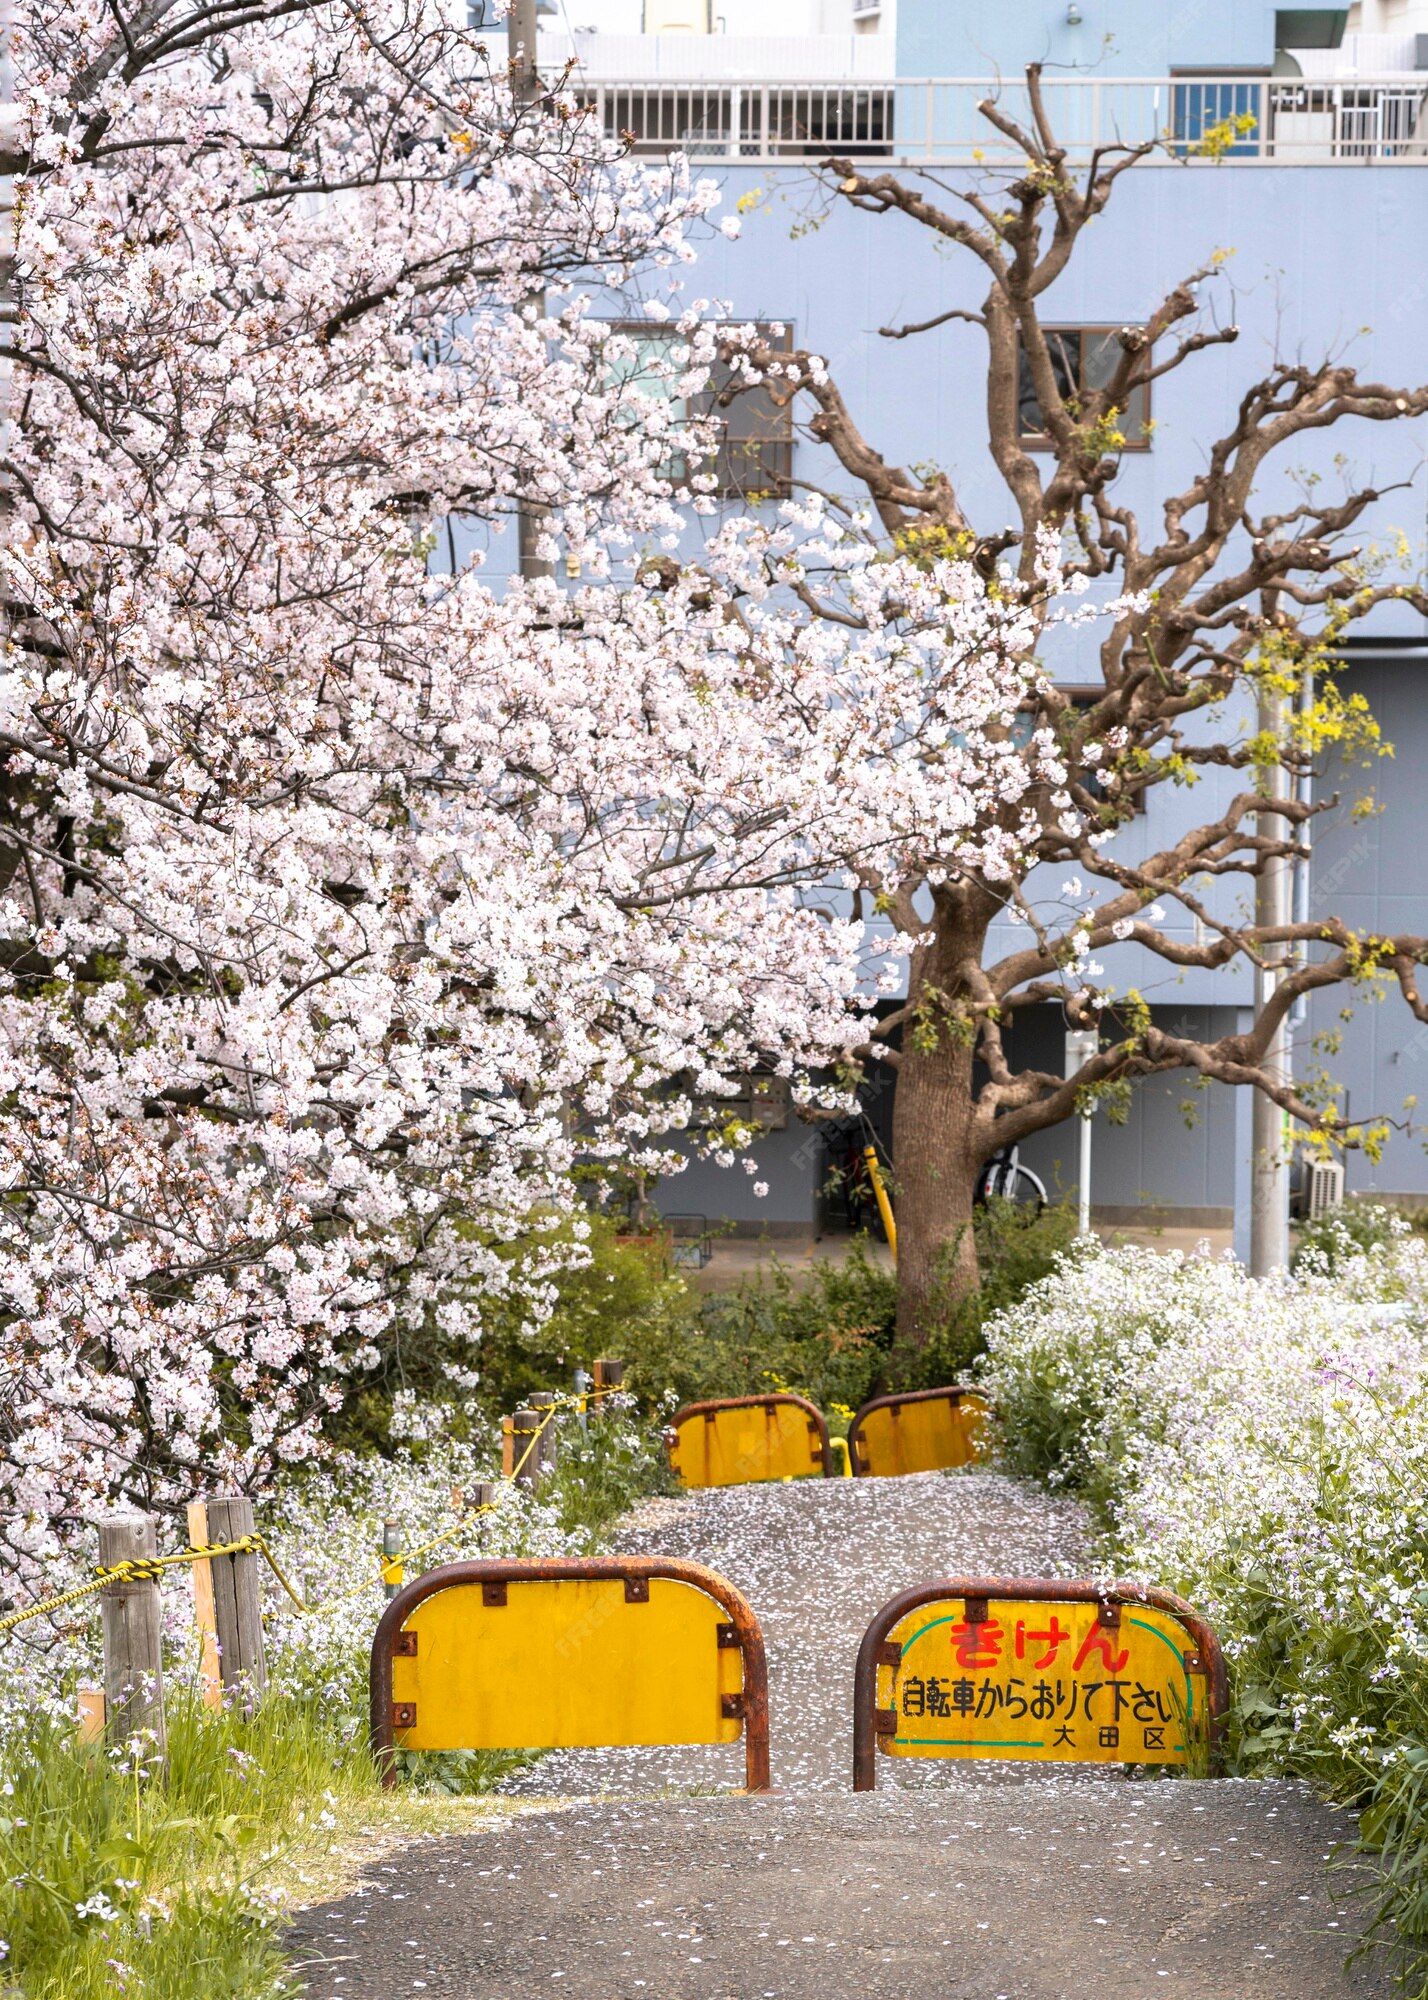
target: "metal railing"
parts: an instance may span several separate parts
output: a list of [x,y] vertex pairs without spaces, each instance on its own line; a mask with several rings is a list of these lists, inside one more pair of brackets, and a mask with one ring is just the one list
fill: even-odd
[[[985,79],[920,79],[884,83],[615,81],[589,77],[575,87],[611,139],[624,135],[642,155],[679,148],[696,157],[761,162],[811,160],[831,153],[899,162],[1017,167],[1025,155],[977,109],[993,92],[1002,110],[1025,127],[1031,123],[1025,84],[990,85]],[[1325,80],[1257,76],[1044,79],[1042,87],[1053,129],[1073,160],[1084,164],[1099,150],[1158,142],[1157,160],[1269,165],[1350,163],[1421,164],[1428,160],[1428,76],[1401,72],[1390,77]]]

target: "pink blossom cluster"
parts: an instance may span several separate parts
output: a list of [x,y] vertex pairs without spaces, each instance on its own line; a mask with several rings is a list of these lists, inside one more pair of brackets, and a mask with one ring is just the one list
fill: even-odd
[[[430,0],[302,5],[147,17],[137,44],[100,0],[27,0],[15,24],[16,99],[0,138],[16,187],[18,318],[4,459],[6,640],[0,817],[0,1290],[0,1543],[21,1566],[42,1561],[86,1510],[115,1496],[168,1505],[216,1474],[248,1480],[319,1448],[323,1415],[403,1323],[479,1346],[483,1298],[518,1287],[538,1319],[567,1244],[574,1159],[660,1161],[692,1103],[761,1061],[803,1078],[853,1044],[899,938],[869,931],[877,888],[908,852],[1005,875],[1017,862],[1022,793],[1057,773],[1055,744],[1013,752],[1010,731],[1049,605],[959,559],[883,560],[816,500],[713,528],[695,565],[667,557],[686,528],[670,467],[708,454],[710,422],[689,413],[720,344],[712,315],[678,303],[677,278],[714,196],[681,167],[632,164],[559,89],[518,103],[499,57]],[[491,586],[481,549],[522,511],[565,573]],[[626,329],[642,287],[668,330],[654,361]],[[808,592],[836,594],[856,623],[807,616]],[[1036,593],[1059,592],[1051,550]]]

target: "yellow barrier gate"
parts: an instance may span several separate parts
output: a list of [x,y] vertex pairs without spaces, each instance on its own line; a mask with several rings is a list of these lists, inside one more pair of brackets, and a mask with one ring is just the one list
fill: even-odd
[[1167,1590],[1124,1583],[977,1577],[947,1580],[908,1590],[884,1605],[864,1634],[855,1675],[854,1790],[875,1789],[877,1753],[901,1757],[1208,1766],[1229,1706],[1225,1664],[1215,1633],[1193,1607]]
[[816,1406],[789,1392],[763,1396],[713,1400],[686,1405],[676,1412],[665,1434],[670,1464],[684,1487],[714,1487],[811,1475],[835,1476],[826,1420]]
[[745,1738],[747,1790],[757,1792],[769,1787],[767,1674],[761,1630],[748,1603],[725,1579],[695,1563],[639,1557],[576,1560],[479,1560],[447,1564],[406,1585],[389,1604],[377,1628],[371,1655],[371,1741],[384,1785],[395,1782],[394,1749],[505,1749],[723,1743]]
[[951,1386],[872,1399],[858,1410],[849,1428],[848,1441],[854,1475],[886,1476],[957,1467],[973,1461],[980,1453],[981,1435],[990,1410],[988,1400],[976,1390]]

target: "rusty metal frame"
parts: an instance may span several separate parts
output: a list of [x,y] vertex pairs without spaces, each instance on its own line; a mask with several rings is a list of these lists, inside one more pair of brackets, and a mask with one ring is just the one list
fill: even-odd
[[1228,1676],[1220,1643],[1209,1622],[1185,1600],[1167,1589],[1118,1580],[1100,1583],[1082,1579],[1028,1579],[976,1576],[945,1579],[904,1590],[881,1607],[864,1633],[855,1668],[853,1791],[873,1791],[876,1785],[877,1673],[881,1650],[889,1634],[904,1617],[924,1604],[945,1599],[993,1601],[1015,1599],[1053,1603],[1095,1603],[1104,1607],[1143,1605],[1168,1613],[1187,1629],[1201,1658],[1207,1682],[1211,1767],[1215,1767],[1229,1711]]
[[396,1784],[392,1666],[404,1622],[425,1600],[453,1587],[480,1586],[483,1600],[494,1585],[504,1594],[508,1585],[529,1581],[576,1581],[605,1578],[620,1579],[647,1592],[650,1579],[665,1579],[687,1584],[717,1602],[727,1613],[728,1624],[719,1629],[719,1646],[737,1644],[742,1656],[743,1685],[740,1714],[744,1724],[747,1793],[767,1793],[770,1789],[767,1659],[761,1629],[750,1604],[726,1579],[702,1565],[678,1559],[635,1556],[574,1559],[471,1559],[440,1566],[404,1585],[385,1608],[372,1642],[369,1682],[371,1748],[384,1789]]
[[682,1406],[670,1418],[666,1435],[666,1451],[673,1468],[673,1438],[685,1421],[730,1409],[792,1405],[802,1410],[819,1437],[818,1453],[824,1477],[835,1477],[827,1418],[812,1402],[792,1392],[772,1392],[765,1394],[706,1400]]
[[872,1412],[893,1406],[944,1399],[957,1403],[970,1394],[978,1396],[990,1414],[992,1406],[989,1398],[973,1385],[961,1384],[901,1393],[887,1394],[873,1398],[861,1405],[851,1421],[847,1435],[850,1459],[854,1476],[875,1476],[859,1463],[859,1453],[863,1442],[858,1433],[863,1419]]

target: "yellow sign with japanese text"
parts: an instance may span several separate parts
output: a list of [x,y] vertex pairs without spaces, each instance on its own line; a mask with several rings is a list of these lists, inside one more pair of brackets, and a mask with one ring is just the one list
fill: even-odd
[[892,1627],[878,1654],[876,1724],[878,1748],[885,1754],[908,1757],[1185,1765],[1206,1738],[1209,1681],[1207,1667],[1188,1628],[1163,1608],[1131,1602],[946,1599],[924,1602]]

